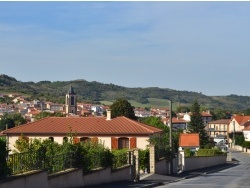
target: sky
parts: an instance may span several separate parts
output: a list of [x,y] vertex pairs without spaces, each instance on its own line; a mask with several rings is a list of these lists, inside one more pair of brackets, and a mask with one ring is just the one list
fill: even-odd
[[209,96],[221,96],[233,94],[245,96],[250,96],[250,87],[248,86],[250,65],[250,2],[173,2],[169,1],[165,2],[62,2],[8,2],[0,1],[0,74],[6,74],[23,82],[31,81],[36,82],[47,80],[52,81],[68,81],[80,79],[108,84],[112,83],[116,85],[127,87],[155,87],[186,91],[200,92]]

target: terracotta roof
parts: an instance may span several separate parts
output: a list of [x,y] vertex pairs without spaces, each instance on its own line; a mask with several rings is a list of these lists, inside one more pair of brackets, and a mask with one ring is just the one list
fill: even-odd
[[[179,118],[173,117],[172,119],[172,123],[186,123],[189,122],[183,119],[184,118]],[[166,121],[169,122],[170,120],[170,118],[163,118],[162,121]]]
[[49,117],[34,122],[22,125],[3,131],[3,133],[11,134],[16,135],[22,134],[31,135],[64,135],[70,132],[70,126],[73,133],[80,135],[150,135],[156,133],[161,133],[162,130],[154,127],[143,124],[125,117],[118,117],[110,120],[106,120],[106,117]]
[[213,116],[209,113],[203,111],[201,114],[202,117],[211,117]]
[[246,127],[242,130],[250,130],[250,122],[247,122],[243,125]]
[[247,122],[250,121],[250,116],[234,116],[232,119],[234,118],[237,122],[239,125],[243,125]]
[[231,120],[229,119],[219,119],[221,120],[212,121],[207,124],[229,124]]
[[200,143],[199,142],[199,134],[197,133],[194,133],[190,134],[180,134],[179,141],[179,146],[182,147],[199,147]]

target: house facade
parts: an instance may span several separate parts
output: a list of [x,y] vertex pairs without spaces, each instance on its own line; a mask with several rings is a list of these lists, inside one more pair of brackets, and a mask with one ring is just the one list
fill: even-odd
[[230,119],[219,119],[221,120],[212,121],[208,123],[208,127],[207,132],[208,130],[208,135],[213,138],[220,137],[222,137],[227,138],[228,128],[228,124],[230,123]]
[[20,138],[20,136],[25,136],[28,140],[36,138],[44,140],[45,139],[50,139],[60,144],[71,139],[72,139],[74,143],[83,142],[87,140],[94,140],[100,143],[104,144],[104,146],[110,149],[121,149],[125,148],[130,149],[134,148],[145,149],[149,143],[148,141],[151,135],[159,135],[164,132],[160,129],[143,124],[125,117],[119,117],[111,119],[111,115],[109,113],[107,117],[50,117],[46,118],[30,123],[2,131],[1,134],[6,136],[8,144],[8,148],[11,150],[15,149],[14,145],[15,145],[16,140]]
[[250,125],[246,126],[243,130],[243,134],[244,134],[245,141],[250,141]]

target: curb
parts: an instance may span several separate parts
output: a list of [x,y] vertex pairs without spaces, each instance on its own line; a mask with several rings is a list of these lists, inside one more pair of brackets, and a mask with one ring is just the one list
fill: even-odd
[[235,163],[231,163],[233,164],[230,164],[227,166],[222,167],[217,169],[204,172],[195,174],[189,175],[185,177],[170,181],[164,182],[158,182],[143,186],[141,187],[146,188],[150,188],[162,185],[166,185],[172,183],[178,182],[186,179],[189,179],[200,176],[213,173],[221,171],[231,167],[235,165]]

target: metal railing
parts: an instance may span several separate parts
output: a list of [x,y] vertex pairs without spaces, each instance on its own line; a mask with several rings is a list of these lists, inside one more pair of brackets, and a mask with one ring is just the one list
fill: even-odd
[[64,170],[68,168],[70,168],[75,167],[74,154],[73,152],[72,152],[50,156],[49,157],[37,152],[26,152],[24,153],[19,153],[11,154],[8,156],[7,163],[12,175],[23,173],[28,171],[40,169],[41,170],[48,170],[49,173],[53,173]]

